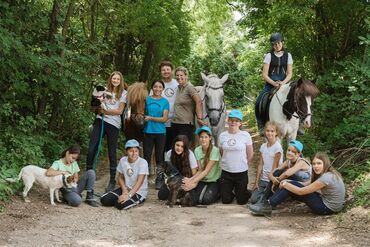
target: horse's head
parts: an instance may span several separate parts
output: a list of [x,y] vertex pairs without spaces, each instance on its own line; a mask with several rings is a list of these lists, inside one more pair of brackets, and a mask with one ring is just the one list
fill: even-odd
[[221,79],[217,77],[217,75],[212,74],[208,76],[202,73],[201,73],[204,83],[204,101],[205,107],[211,126],[215,126],[218,125],[221,115],[225,111],[224,94],[224,89],[223,91],[224,84],[228,78],[228,74],[224,75]]
[[297,83],[296,87],[294,91],[294,105],[295,103],[294,109],[295,111],[303,122],[303,123],[306,128],[310,128],[312,124],[311,119],[312,112],[311,110],[311,106],[314,98],[318,96],[319,95],[319,91],[314,82],[309,80],[299,79]]
[[127,121],[132,121],[137,127],[141,132],[141,129],[144,125],[145,102],[145,101],[148,95],[147,84],[143,82],[136,82],[131,85],[130,85],[128,89],[127,96],[128,108],[129,110],[125,116],[125,119],[127,119]]

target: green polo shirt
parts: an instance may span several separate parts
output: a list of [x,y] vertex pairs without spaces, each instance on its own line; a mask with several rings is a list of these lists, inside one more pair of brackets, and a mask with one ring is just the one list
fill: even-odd
[[193,99],[193,96],[198,93],[197,92],[194,86],[189,82],[184,85],[183,86],[179,85],[174,105],[174,116],[172,120],[173,123],[182,124],[187,124],[194,125],[195,111],[195,103]]
[[64,163],[61,158],[60,160],[54,161],[51,167],[53,169],[57,171],[66,171],[73,175],[74,174],[79,172],[80,170],[77,162],[75,160],[72,164],[68,165],[64,164]]

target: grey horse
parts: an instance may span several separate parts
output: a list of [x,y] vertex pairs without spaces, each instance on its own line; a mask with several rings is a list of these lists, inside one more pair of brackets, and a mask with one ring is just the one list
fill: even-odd
[[217,146],[218,137],[223,130],[224,130],[226,117],[226,105],[224,99],[224,84],[228,78],[228,74],[226,74],[220,79],[216,74],[211,74],[207,76],[203,73],[201,73],[202,78],[204,82],[204,86],[197,86],[196,89],[202,101],[203,111],[203,118],[205,123],[211,128],[214,142]]

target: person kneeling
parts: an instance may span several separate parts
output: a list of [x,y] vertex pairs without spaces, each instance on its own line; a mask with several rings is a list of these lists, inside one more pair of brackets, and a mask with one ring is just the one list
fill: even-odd
[[127,156],[122,157],[118,165],[117,170],[119,174],[118,177],[118,183],[120,187],[112,191],[105,193],[101,198],[101,202],[103,206],[113,206],[119,209],[128,209],[132,207],[136,206],[144,202],[148,192],[148,165],[147,161],[139,156],[140,144],[134,139],[126,141],[125,148]]

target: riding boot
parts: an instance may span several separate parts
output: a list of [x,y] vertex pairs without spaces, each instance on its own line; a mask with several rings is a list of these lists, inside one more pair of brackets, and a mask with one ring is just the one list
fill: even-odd
[[107,192],[111,191],[115,189],[116,183],[115,177],[111,177],[109,182],[105,190],[105,192]]
[[94,196],[94,192],[92,191],[87,191],[87,193],[85,203],[86,203],[91,206],[93,207],[97,207],[99,206],[97,201],[95,200]]
[[161,164],[160,163],[157,167],[156,171],[155,188],[157,190],[159,190],[162,186],[164,182],[164,178],[163,169]]
[[265,196],[262,196],[258,202],[254,204],[250,205],[249,204],[249,208],[253,215],[260,215],[265,216],[263,215],[270,216],[271,216],[272,210],[272,208]]

